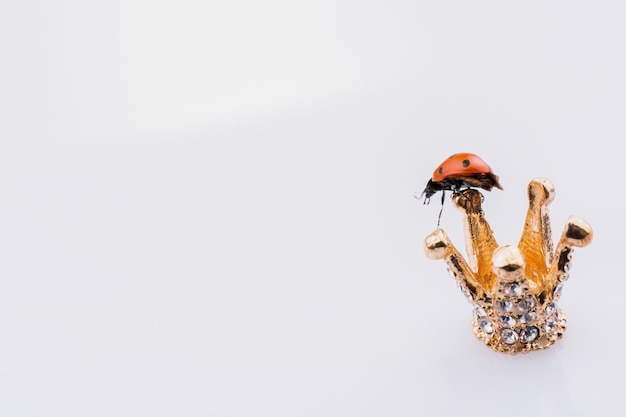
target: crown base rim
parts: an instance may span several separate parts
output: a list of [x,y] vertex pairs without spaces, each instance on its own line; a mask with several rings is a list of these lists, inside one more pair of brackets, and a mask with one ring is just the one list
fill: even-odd
[[[559,316],[555,323],[555,327],[547,332],[545,324],[541,326],[541,330],[536,326],[528,326],[535,327],[539,332],[538,336],[529,342],[524,342],[519,335],[525,328],[499,328],[495,329],[489,334],[481,328],[479,320],[475,319],[472,322],[473,332],[476,337],[486,345],[495,351],[512,355],[521,354],[547,349],[562,338],[566,330],[567,319],[560,311]],[[501,333],[508,330],[509,335],[515,332],[515,336],[509,339],[507,344]]]

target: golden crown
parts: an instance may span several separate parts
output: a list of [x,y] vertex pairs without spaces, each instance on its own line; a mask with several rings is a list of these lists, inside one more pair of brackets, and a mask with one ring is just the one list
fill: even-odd
[[529,205],[521,239],[516,247],[510,245],[498,246],[482,209],[482,196],[477,190],[471,189],[454,193],[452,201],[464,214],[466,248],[469,256],[469,262],[463,258],[442,229],[438,229],[425,238],[425,252],[429,259],[444,259],[450,274],[457,282],[460,290],[474,307],[473,330],[475,335],[487,345],[497,351],[511,354],[528,352],[547,348],[562,337],[566,329],[566,318],[558,306],[564,282],[568,279],[573,248],[586,246],[592,241],[592,227],[579,217],[570,216],[555,250],[553,246],[548,208],[555,195],[554,185],[544,177],[529,182],[528,191]]

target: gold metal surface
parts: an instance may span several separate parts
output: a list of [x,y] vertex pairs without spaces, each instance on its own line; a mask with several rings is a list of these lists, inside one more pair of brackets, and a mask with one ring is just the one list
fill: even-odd
[[570,216],[554,251],[552,239],[548,206],[554,199],[555,191],[551,182],[543,177],[531,181],[528,187],[529,205],[521,238],[517,246],[498,246],[482,209],[482,196],[477,190],[471,189],[455,193],[452,203],[464,213],[465,239],[469,262],[459,253],[442,229],[437,229],[425,238],[425,253],[428,258],[436,260],[443,259],[462,292],[474,307],[473,329],[476,336],[494,350],[510,354],[521,353],[547,348],[562,337],[566,328],[566,320],[557,303],[562,291],[563,282],[568,279],[571,257],[574,247],[584,247],[591,242],[593,235],[591,227],[579,217]]

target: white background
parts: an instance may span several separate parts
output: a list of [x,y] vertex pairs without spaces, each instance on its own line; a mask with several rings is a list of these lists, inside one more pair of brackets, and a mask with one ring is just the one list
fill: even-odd
[[[624,278],[621,248],[624,154],[620,144],[626,136],[626,4],[618,1],[452,1],[430,2],[402,1],[7,1],[0,8],[0,416],[452,416],[623,416],[624,335],[623,322]],[[569,320],[565,338],[547,351],[512,357],[492,352],[473,337],[470,307],[448,277],[443,262],[425,259],[422,239],[436,228],[439,199],[427,206],[415,199],[440,161],[459,150],[480,154],[500,177],[505,190],[486,193],[485,210],[500,244],[516,243],[524,221],[527,182],[540,175],[552,180],[558,192],[550,211],[556,240],[569,214],[580,215],[594,227],[595,239],[589,247],[577,250],[561,304]],[[461,216],[447,202],[441,225],[462,249]]]

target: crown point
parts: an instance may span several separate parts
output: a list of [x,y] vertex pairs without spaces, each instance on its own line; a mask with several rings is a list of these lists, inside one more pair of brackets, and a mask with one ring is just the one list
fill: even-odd
[[576,216],[570,216],[565,228],[565,238],[567,243],[572,246],[583,247],[587,246],[593,240],[593,232],[591,226],[584,220]]

